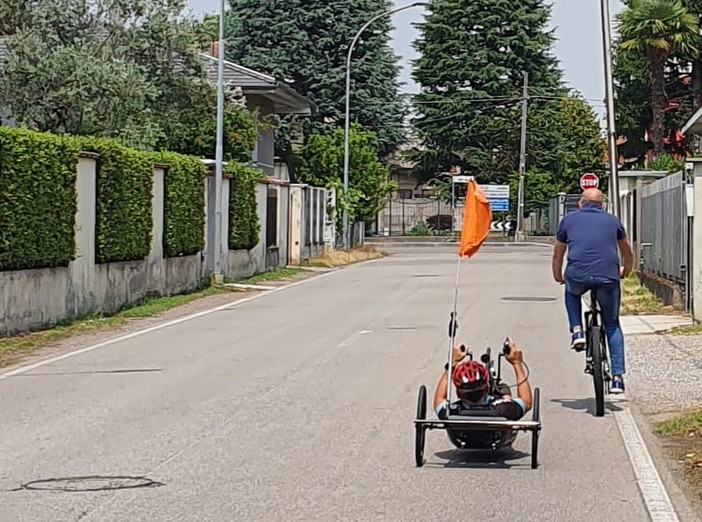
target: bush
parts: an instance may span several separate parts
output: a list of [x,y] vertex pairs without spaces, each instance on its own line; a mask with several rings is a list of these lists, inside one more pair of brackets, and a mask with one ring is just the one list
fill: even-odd
[[265,178],[263,172],[237,163],[229,163],[225,168],[224,174],[231,178],[230,185],[229,218],[229,250],[251,250],[258,244],[260,232],[260,221],[258,217],[256,191],[257,181]]
[[97,173],[96,257],[96,262],[103,263],[137,260],[145,258],[150,253],[152,224],[152,192],[154,155],[127,148],[115,141],[98,138],[81,138],[80,142],[84,150],[99,154]]
[[75,258],[75,237],[74,228],[77,205],[76,187],[77,165],[80,149],[79,142],[75,138],[54,136],[21,129],[0,128],[0,270],[16,270],[65,266]]
[[205,245],[204,231],[205,223],[204,196],[204,179],[206,175],[206,168],[202,162],[196,158],[168,152],[164,152],[156,155],[155,161],[167,167],[165,175],[164,228],[164,252],[166,257],[172,257],[193,255],[203,250]]

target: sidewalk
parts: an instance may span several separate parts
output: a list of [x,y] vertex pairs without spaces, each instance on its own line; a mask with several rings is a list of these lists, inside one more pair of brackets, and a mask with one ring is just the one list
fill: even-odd
[[650,334],[667,331],[673,327],[691,325],[692,321],[690,318],[678,315],[629,315],[620,317],[620,321],[624,335],[626,336],[642,334]]
[[679,316],[622,316],[621,321],[625,338],[627,399],[635,403],[646,415],[655,415],[678,412],[689,408],[702,406],[702,335],[682,336],[667,333],[673,326],[693,324],[690,318]]

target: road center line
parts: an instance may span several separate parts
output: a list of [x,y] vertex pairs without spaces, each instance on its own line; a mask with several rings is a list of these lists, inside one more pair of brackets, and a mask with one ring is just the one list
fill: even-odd
[[628,409],[622,408],[622,410],[613,413],[635,474],[636,480],[652,522],[679,522],[679,519],[665,487],[651,457],[633,416]]

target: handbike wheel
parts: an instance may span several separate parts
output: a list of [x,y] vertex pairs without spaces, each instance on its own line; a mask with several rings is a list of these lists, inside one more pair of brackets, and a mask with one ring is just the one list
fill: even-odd
[[540,422],[540,388],[536,387],[533,392],[532,405],[533,408],[532,413],[532,420],[536,422]]
[[[538,447],[540,430],[538,429],[532,432],[531,459],[531,469],[538,469]],[[533,396],[533,405],[532,420],[536,422],[540,422],[540,390],[538,387],[534,389]]]
[[[425,432],[426,434],[425,427],[417,423],[415,426],[416,433],[415,434],[415,458],[417,467],[422,467],[424,462]],[[418,398],[416,419],[421,420],[426,420],[427,396],[426,386],[422,385],[419,390]]]
[[600,417],[605,415],[604,380],[604,362],[602,356],[601,326],[593,326],[591,331],[590,340],[591,343],[590,352],[592,359],[592,372],[595,391],[595,415]]

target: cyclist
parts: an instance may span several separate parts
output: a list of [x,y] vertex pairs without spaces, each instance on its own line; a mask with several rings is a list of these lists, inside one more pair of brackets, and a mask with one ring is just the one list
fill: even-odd
[[[453,371],[451,380],[455,387],[459,400],[450,405],[451,413],[457,413],[462,409],[487,409],[494,415],[515,421],[523,417],[532,408],[532,396],[531,389],[522,364],[523,357],[522,352],[511,339],[507,339],[511,350],[506,358],[514,368],[517,385],[518,398],[512,399],[509,387],[503,384],[499,390],[499,395],[493,396],[489,395],[489,375],[485,366],[479,362],[470,360],[461,362],[466,355],[466,349],[464,345],[453,347],[452,362]],[[446,367],[436,387],[433,404],[437,416],[441,419],[447,419],[446,403],[448,380],[448,368]]]
[[[565,283],[565,303],[571,334],[571,348],[579,352],[585,348],[585,340],[581,325],[582,311],[581,295],[595,288],[610,349],[612,377],[611,393],[624,393],[623,376],[625,372],[624,341],[619,321],[619,313],[621,293],[620,279],[629,275],[633,267],[633,253],[624,228],[620,220],[605,211],[602,192],[597,189],[586,189],[578,202],[579,210],[565,216],[559,226],[554,247],[552,264],[553,278],[560,283]],[[563,275],[562,266],[566,249],[568,253],[566,270]],[[623,263],[621,269],[617,249],[621,252]]]

